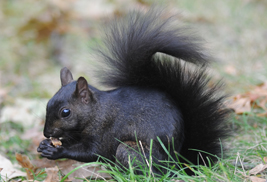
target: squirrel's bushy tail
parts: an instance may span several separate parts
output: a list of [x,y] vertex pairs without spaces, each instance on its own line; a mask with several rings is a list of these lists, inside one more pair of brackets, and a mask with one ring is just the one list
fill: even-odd
[[[128,86],[149,87],[154,88],[169,94],[177,106],[181,111],[184,122],[184,129],[185,139],[180,154],[195,164],[203,164],[203,160],[206,161],[207,153],[202,153],[199,158],[199,152],[190,149],[197,149],[215,155],[219,155],[221,151],[221,145],[220,140],[224,138],[227,134],[224,124],[225,119],[228,112],[223,105],[224,96],[217,96],[218,85],[207,85],[211,83],[205,71],[208,59],[202,52],[200,41],[197,37],[191,35],[187,36],[187,29],[177,28],[172,24],[173,18],[168,18],[162,19],[162,11],[157,9],[153,9],[145,13],[134,12],[123,20],[116,21],[110,26],[110,30],[106,35],[106,49],[100,51],[109,67],[107,70],[101,70],[101,74],[102,80],[106,85],[114,87]],[[196,64],[193,69],[188,69],[187,63],[183,63],[180,59]],[[211,157],[212,160],[216,161],[216,157]],[[165,54],[158,56],[157,52]]]

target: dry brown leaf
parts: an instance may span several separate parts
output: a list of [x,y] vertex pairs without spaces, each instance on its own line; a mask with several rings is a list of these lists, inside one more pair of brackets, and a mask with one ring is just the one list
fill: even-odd
[[21,155],[23,154],[16,153],[16,159],[20,165],[24,168],[25,168],[27,174],[27,178],[28,180],[32,180],[33,179],[33,175],[34,174],[31,174],[36,172],[36,168],[33,165],[29,159],[26,155]]
[[266,182],[266,179],[260,178],[254,176],[250,176],[250,180],[253,182]]
[[265,93],[266,96],[267,92],[267,82],[263,82],[265,83],[258,84],[256,88],[254,89],[257,90],[262,93]]
[[3,181],[8,181],[13,178],[17,177],[26,176],[26,173],[19,170],[11,163],[11,161],[4,157],[5,156],[0,155],[0,176],[1,176]]
[[265,111],[256,115],[261,116],[267,116],[267,106],[266,108],[267,100],[267,82],[260,84],[255,87],[248,92],[244,94],[239,94],[233,97],[232,97],[231,101],[229,105],[229,108],[231,108],[238,114],[242,114],[246,112],[250,112],[252,108],[259,108],[264,110]]
[[267,162],[267,157],[264,157],[263,159],[266,164]]
[[233,109],[237,114],[242,114],[246,112],[250,112],[251,110],[250,99],[242,96],[243,95],[238,95],[234,97],[233,96],[232,103],[228,105],[228,107]]
[[47,6],[38,14],[36,14],[28,18],[28,21],[19,28],[18,34],[19,36],[25,34],[25,33],[33,31],[35,37],[32,37],[37,43],[46,42],[50,39],[52,34],[55,33],[62,35],[73,31],[73,28],[69,22],[75,19],[75,14],[73,10],[73,6],[69,6],[67,4],[69,3],[63,3],[68,6],[63,7],[62,8],[64,9],[59,10],[58,7],[53,7],[56,6],[52,3],[47,3]]
[[[52,160],[48,160],[50,159],[42,158],[44,159],[33,160],[32,162],[36,168],[51,168],[55,166],[57,166],[63,175],[65,175],[75,168],[85,163],[74,161],[76,160],[70,160],[70,159],[62,161]],[[86,177],[90,177],[94,179],[98,178],[99,179],[111,179],[111,177],[109,174],[105,173],[100,173],[97,171],[101,170],[101,171],[105,170],[104,168],[98,165],[88,165],[90,166],[86,166],[75,171],[69,176],[68,175],[68,179],[72,181],[74,180],[75,182],[75,177],[83,178]]]
[[255,98],[251,101],[255,102],[258,99],[260,104],[256,105],[265,110],[266,110],[267,96],[267,82],[264,83],[260,84],[253,89],[253,90],[248,93],[249,95],[253,95],[254,97]]
[[262,113],[256,114],[257,116],[262,117],[267,117],[267,112]]
[[258,165],[249,171],[249,174],[251,174],[255,175],[262,172],[263,171],[267,168],[267,164],[263,165],[265,164],[260,164]]
[[43,181],[46,182],[58,182],[59,180],[58,172],[59,170],[57,166],[56,166],[52,168],[46,168],[45,170],[47,174],[47,176],[45,180]]
[[266,97],[260,101],[259,105],[262,109],[267,110],[266,105],[267,101],[267,97]]

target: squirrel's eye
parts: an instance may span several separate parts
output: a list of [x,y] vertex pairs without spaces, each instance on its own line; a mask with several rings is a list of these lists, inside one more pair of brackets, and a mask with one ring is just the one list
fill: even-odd
[[68,109],[63,109],[61,113],[61,117],[68,117],[69,116],[71,111]]

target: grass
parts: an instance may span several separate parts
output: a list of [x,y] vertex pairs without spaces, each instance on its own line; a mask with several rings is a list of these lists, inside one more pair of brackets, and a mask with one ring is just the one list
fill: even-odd
[[[0,101],[1,107],[12,105],[12,101],[20,97],[33,98],[49,98],[56,92],[60,85],[59,80],[59,69],[64,66],[71,67],[75,78],[81,75],[86,76],[93,83],[89,71],[93,63],[92,53],[90,47],[95,47],[101,40],[99,33],[99,24],[103,24],[108,20],[89,18],[85,20],[68,20],[78,29],[65,33],[63,38],[57,37],[65,42],[61,46],[62,55],[66,58],[64,62],[60,62],[57,57],[53,56],[53,45],[49,39],[39,43],[35,38],[34,27],[24,34],[19,34],[19,29],[26,24],[31,17],[45,17],[45,12],[58,7],[46,1],[36,3],[31,0],[21,0],[20,2],[14,1],[0,1],[0,21],[1,25],[0,36]],[[263,0],[227,0],[223,1],[201,0],[197,1],[183,0],[173,0],[168,2],[180,15],[181,21],[195,29],[207,42],[207,46],[211,53],[218,59],[219,63],[213,64],[212,69],[215,81],[223,78],[226,83],[226,91],[231,94],[246,92],[251,86],[267,80],[267,45],[266,38],[267,20],[267,3]],[[224,159],[220,159],[214,167],[200,166],[195,169],[199,176],[188,176],[174,169],[168,170],[180,176],[176,179],[187,181],[250,181],[243,175],[258,164],[265,163],[264,159],[267,155],[267,137],[266,133],[267,123],[267,117],[258,117],[253,112],[242,115],[233,115],[229,122],[229,127],[233,132],[233,136],[226,141],[227,152]],[[24,125],[8,122],[0,124],[0,153],[15,163],[15,152],[19,151],[30,156],[35,156],[28,149],[31,141],[22,140],[20,136],[25,132]],[[103,162],[103,164],[116,181],[170,181],[170,176],[153,177],[148,166],[143,167],[144,173],[149,175],[135,175],[133,166],[123,172],[117,167]],[[47,177],[43,174],[36,177],[35,181],[42,181]],[[1,90],[7,90],[8,94],[1,99]],[[267,179],[266,172],[257,176]],[[113,2],[119,11],[121,5]],[[89,22],[79,24],[79,21]],[[165,0],[159,2],[166,4]]]
[[24,127],[20,124],[15,123],[11,122],[7,122],[5,123],[1,123],[0,132],[0,138],[1,144],[0,149],[1,153],[3,153],[10,159],[14,162],[16,161],[14,153],[17,152],[29,154],[29,151],[25,150],[30,145],[30,141],[21,139],[21,135],[22,135],[24,131]]
[[[143,159],[149,161],[138,168],[142,170],[142,173],[147,175],[137,175],[133,172],[136,168],[133,164],[135,159],[130,159],[131,163],[129,169],[122,168],[105,159],[107,162],[97,162],[85,164],[76,168],[68,173],[65,178],[77,169],[90,164],[99,164],[105,167],[108,171],[101,171],[104,173],[108,173],[114,178],[110,180],[100,179],[95,180],[89,178],[90,181],[167,181],[173,180],[196,181],[249,181],[245,175],[249,175],[248,171],[257,165],[261,163],[265,164],[264,157],[266,157],[267,149],[267,139],[266,128],[267,118],[259,117],[255,116],[252,112],[247,115],[233,116],[229,123],[233,131],[233,136],[226,141],[226,146],[228,150],[223,159],[219,158],[219,161],[213,166],[208,165],[206,166],[192,166],[188,165],[198,176],[189,176],[184,173],[183,169],[173,168],[174,163],[171,158],[165,163],[169,165],[166,175],[160,176],[151,173],[150,159]],[[19,138],[19,135],[23,133],[23,126],[10,122],[1,125],[0,135],[4,145],[1,145],[1,151],[15,163],[14,155],[14,151],[19,151],[26,152],[26,155],[31,155],[29,151],[25,150],[29,144],[29,141],[24,141]],[[43,174],[40,174],[34,177],[34,181],[43,181],[47,175]],[[266,171],[256,176],[266,179],[267,177]],[[8,139],[4,138],[6,136],[10,137]],[[168,153],[168,148],[164,150]],[[157,168],[157,164],[152,163]],[[20,180],[25,178],[16,178]],[[138,151],[142,154],[142,150]],[[2,181],[5,181],[3,176]]]
[[[245,181],[249,178],[244,176],[248,174],[248,170],[252,168],[257,164],[264,163],[263,158],[266,154],[266,147],[267,143],[266,134],[264,130],[260,131],[263,133],[254,134],[253,140],[250,140],[250,142],[246,141],[246,135],[253,136],[252,134],[248,133],[245,130],[239,133],[242,133],[238,136],[244,139],[242,140],[234,141],[230,147],[232,151],[228,151],[227,156],[223,159],[219,158],[219,160],[214,166],[210,165],[204,166],[197,166],[187,165],[191,170],[195,172],[196,176],[189,176],[185,174],[184,170],[187,167],[178,168],[174,168],[174,164],[181,166],[179,163],[173,161],[171,155],[169,161],[165,161],[166,166],[159,166],[159,164],[152,163],[149,159],[144,159],[144,161],[149,160],[149,162],[142,164],[134,165],[136,159],[131,159],[129,156],[129,168],[123,168],[106,159],[102,158],[106,163],[98,162],[88,163],[78,167],[68,173],[61,181],[64,181],[71,173],[80,168],[92,164],[98,164],[104,166],[107,170],[101,173],[107,173],[111,175],[113,179],[109,180],[101,179],[101,178],[94,181],[97,181],[143,181],[176,181],[174,180],[194,181],[198,182],[203,181]],[[155,168],[162,167],[167,169],[166,175],[159,175],[151,171],[151,163]],[[250,127],[252,133],[259,131],[252,127],[245,121],[244,122]],[[267,177],[266,173],[261,173],[259,176],[264,179]],[[141,174],[138,175],[133,172],[136,170],[141,170]],[[165,148],[165,152],[168,153],[168,149]],[[142,150],[140,148],[139,153],[142,154]],[[89,178],[90,182],[95,180]],[[259,120],[263,120],[260,117]]]
[[[133,165],[130,165],[129,169],[124,169],[123,174],[118,166],[111,166],[110,163],[106,163],[102,164],[108,169],[107,173],[111,174],[115,181],[169,181],[173,180],[196,181],[245,181],[249,178],[244,176],[249,174],[247,172],[258,164],[265,163],[262,157],[266,156],[267,149],[266,148],[267,144],[266,125],[267,119],[260,118],[253,116],[242,116],[241,118],[235,119],[232,125],[238,129],[238,135],[233,142],[233,137],[229,139],[228,144],[229,149],[224,159],[220,159],[214,166],[206,165],[208,166],[193,166],[197,168],[193,169],[191,165],[190,167],[198,176],[189,176],[184,173],[183,169],[180,169],[169,167],[166,175],[160,176],[155,175],[150,175],[150,167],[149,165],[138,167],[141,168],[144,175],[136,175],[133,173],[134,169]],[[266,179],[267,176],[266,173],[263,172],[257,176]],[[242,126],[246,125],[247,129],[243,129],[238,126],[234,126],[237,124]],[[174,162],[171,160],[168,162],[169,166],[173,166]],[[253,126],[255,124],[253,120],[259,121],[257,127]],[[172,174],[171,177],[167,174]],[[166,148],[166,152],[168,152]]]
[[[254,116],[243,115],[232,120],[231,126],[236,129],[235,136],[231,138],[227,141],[228,151],[223,159],[219,158],[219,161],[213,166],[207,164],[207,166],[198,166],[186,165],[195,172],[196,176],[187,176],[184,171],[185,168],[173,168],[174,164],[180,167],[180,164],[172,160],[172,158],[165,162],[167,169],[166,175],[160,176],[151,172],[150,159],[143,159],[149,161],[143,165],[134,166],[135,160],[129,157],[129,168],[123,168],[106,159],[102,158],[105,162],[98,162],[88,163],[78,167],[68,173],[61,181],[64,181],[71,173],[80,168],[92,164],[98,164],[104,166],[107,170],[101,173],[107,173],[111,175],[113,179],[110,180],[102,179],[101,178],[96,180],[88,178],[91,181],[142,181],[172,181],[179,180],[200,182],[205,181],[227,181],[231,182],[238,181],[249,181],[245,175],[249,175],[248,171],[260,163],[267,163],[262,159],[266,156],[267,148],[266,150],[267,142],[266,127],[267,119]],[[266,179],[267,175],[264,171],[256,176]],[[133,172],[136,170],[141,170],[142,175],[138,175]],[[158,168],[159,166],[153,162],[152,165]],[[138,153],[142,154],[141,148]],[[168,148],[164,151],[168,153]],[[256,120],[257,126],[254,125]]]

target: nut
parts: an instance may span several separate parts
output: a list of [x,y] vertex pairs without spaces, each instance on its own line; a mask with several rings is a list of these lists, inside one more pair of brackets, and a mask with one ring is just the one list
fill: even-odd
[[52,142],[52,143],[55,147],[60,146],[62,145],[61,141],[59,139],[52,137],[50,137],[50,138]]

